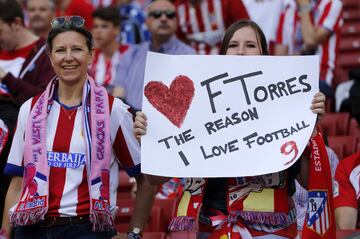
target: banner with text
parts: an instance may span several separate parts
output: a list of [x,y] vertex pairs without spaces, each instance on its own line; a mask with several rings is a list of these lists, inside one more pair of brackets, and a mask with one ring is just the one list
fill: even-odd
[[260,175],[280,171],[290,167],[299,158],[307,144],[316,122],[316,114],[311,112],[310,107],[314,94],[318,92],[319,60],[317,56],[290,56],[286,57],[264,56],[230,56],[170,55],[148,52],[147,56],[144,85],[143,110],[148,119],[147,134],[142,137],[141,156],[141,169],[143,173],[173,177],[228,177]]

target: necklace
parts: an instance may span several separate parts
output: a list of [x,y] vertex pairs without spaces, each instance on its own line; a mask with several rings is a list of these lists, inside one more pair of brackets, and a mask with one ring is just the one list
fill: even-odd
[[70,121],[75,111],[76,112],[77,111],[77,107],[73,109],[72,109],[70,113],[68,113],[68,109],[67,111],[62,105],[61,108],[65,113],[68,117]]

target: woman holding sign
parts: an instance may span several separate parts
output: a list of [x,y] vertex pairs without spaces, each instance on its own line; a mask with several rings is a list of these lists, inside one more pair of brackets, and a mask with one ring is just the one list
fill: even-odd
[[[306,188],[309,188],[307,184],[309,175],[311,177],[314,167],[309,159],[313,158],[314,149],[312,145],[316,142],[317,152],[322,157],[325,149],[319,146],[322,141],[315,128],[313,135],[306,150],[298,161],[288,169],[280,172],[250,177],[226,178],[188,178],[183,195],[178,205],[178,214],[171,222],[169,226],[170,231],[193,230],[199,224],[199,232],[209,232],[209,238],[278,238],[297,238],[296,212],[292,196],[295,191],[295,178]],[[236,22],[229,27],[224,36],[221,51],[222,55],[268,55],[267,43],[264,34],[256,23],[246,20]],[[312,100],[311,110],[321,118],[325,115],[325,96],[321,93],[316,93]],[[134,127],[135,134],[138,138],[146,133],[147,123],[146,116],[141,112],[137,112]],[[161,183],[166,179],[153,176],[149,176],[154,183]],[[303,238],[317,238],[309,236]]]
[[52,28],[47,39],[47,51],[56,74],[43,93],[30,99],[21,106],[16,131],[5,171],[13,176],[6,198],[5,209],[2,226],[10,236],[12,230],[15,238],[110,238],[116,235],[114,227],[114,218],[116,210],[116,196],[118,181],[119,163],[123,166],[130,175],[136,177],[138,184],[138,191],[130,234],[139,233],[146,222],[155,191],[153,186],[147,185],[140,171],[139,145],[132,133],[133,121],[126,105],[120,100],[108,95],[106,89],[96,84],[92,78],[86,73],[94,53],[92,34],[84,28],[84,18],[77,16],[54,18],[51,24]]

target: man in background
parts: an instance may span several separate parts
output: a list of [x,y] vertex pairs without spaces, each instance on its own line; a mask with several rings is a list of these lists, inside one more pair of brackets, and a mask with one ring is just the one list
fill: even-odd
[[125,99],[125,102],[130,105],[134,109],[139,111],[142,107],[142,96],[145,67],[146,55],[147,51],[150,51],[176,55],[179,54],[195,54],[194,49],[180,41],[175,35],[177,28],[177,23],[175,7],[170,1],[164,0],[157,0],[147,7],[148,12],[146,22],[147,27],[151,34],[151,41],[142,43],[138,45],[131,46],[120,61],[117,72],[117,78],[115,82],[116,86],[114,94]]
[[40,37],[47,38],[48,33],[51,29],[51,24],[50,26],[51,21],[55,16],[55,5],[53,1],[51,0],[28,0],[27,3],[27,11],[29,19],[30,28],[34,34]]

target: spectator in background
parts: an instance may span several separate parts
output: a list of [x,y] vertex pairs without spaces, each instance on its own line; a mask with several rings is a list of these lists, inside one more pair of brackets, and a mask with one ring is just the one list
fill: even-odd
[[356,79],[354,83],[350,89],[349,95],[349,99],[351,114],[356,120],[359,126],[360,124],[360,79]]
[[90,1],[88,0],[55,0],[56,12],[56,16],[68,16],[77,15],[83,17],[85,20],[85,26],[87,29],[91,29],[93,23],[92,16],[91,16],[94,9]]
[[193,49],[176,38],[175,34],[177,27],[175,7],[169,0],[157,0],[147,7],[148,17],[146,21],[146,25],[151,33],[151,41],[131,46],[120,61],[117,71],[117,78],[115,82],[116,86],[114,90],[114,95],[125,98],[125,102],[138,111],[142,108],[142,99],[143,83],[145,70],[146,52],[151,51],[169,54],[195,54],[194,48]]
[[104,86],[110,94],[112,93],[113,83],[116,76],[116,69],[120,59],[120,55],[127,50],[127,45],[121,45],[117,42],[117,38],[119,34],[120,28],[120,18],[118,9],[113,6],[108,7],[96,9],[92,15],[94,22],[92,32],[94,37],[95,49],[95,53],[94,58],[90,67],[90,72],[94,77],[95,81]]
[[18,106],[31,97],[41,92],[46,86],[54,74],[49,60],[46,54],[45,47],[45,39],[40,38],[35,35],[23,25],[23,13],[19,4],[15,1],[7,0],[0,1],[0,44],[1,48],[0,55],[0,85],[3,90],[1,96],[6,97]]
[[342,11],[342,2],[339,0],[284,0],[284,5],[277,31],[275,54],[280,55],[317,54],[320,58],[320,90],[328,97],[332,97],[333,93],[332,86],[332,81],[334,77],[335,62],[340,28],[342,21],[341,15]]
[[222,39],[225,29],[238,19],[248,19],[249,17],[248,13],[241,0],[176,0],[175,2],[177,11],[179,27],[178,32],[178,37],[182,40],[189,44],[196,50],[198,54],[218,54],[219,52]]
[[336,222],[338,228],[343,230],[360,228],[359,219],[360,188],[360,151],[350,156],[341,160],[336,170],[335,179],[334,201]]
[[145,23],[146,19],[143,6],[138,3],[140,2],[133,0],[119,0],[117,1],[119,8],[121,20],[121,34],[120,39],[121,43],[126,44],[130,43],[137,44],[146,41],[150,40],[150,34],[147,28]]
[[105,7],[112,5],[114,5],[116,1],[117,0],[93,0],[91,1],[94,8]]
[[282,7],[282,0],[241,0],[245,6],[251,20],[255,22],[260,26],[264,33],[269,47],[269,53],[272,55],[274,51],[274,46],[276,39],[276,32],[280,14]]
[[[8,139],[0,156],[0,169],[2,173],[9,151],[16,122],[18,110],[21,104],[31,97],[39,93],[44,90],[47,84],[54,76],[54,72],[45,50],[45,39],[36,36],[24,26],[24,17],[22,9],[17,1],[9,0],[2,0],[0,3],[0,121],[2,121],[8,130]],[[0,214],[2,214],[2,207],[5,195],[4,193],[7,189],[9,179],[1,174]]]
[[29,19],[30,28],[34,34],[40,37],[47,38],[48,33],[51,29],[50,23],[53,18],[54,18],[55,14],[55,5],[53,1],[51,0],[28,0],[27,3],[27,11]]

